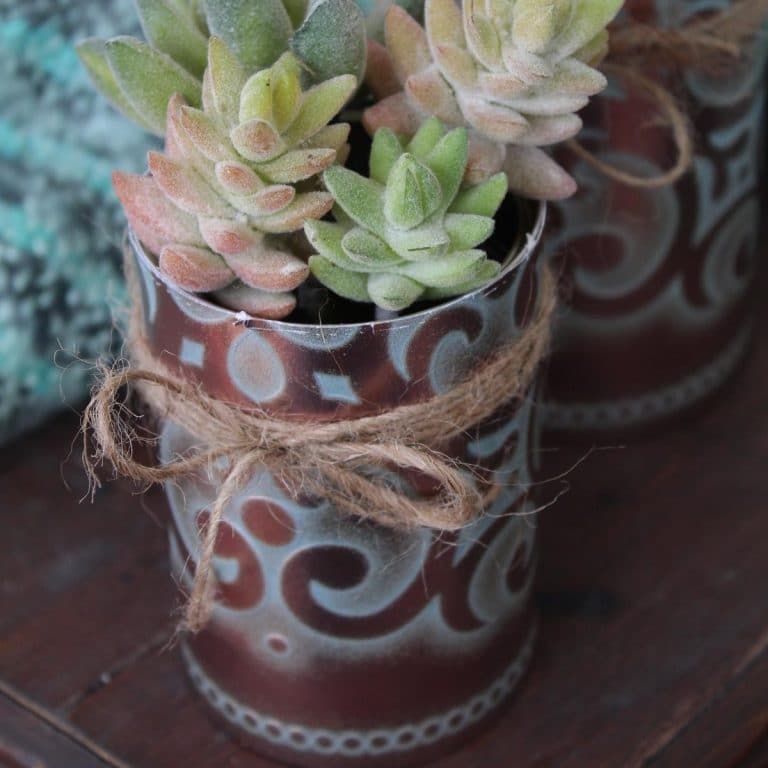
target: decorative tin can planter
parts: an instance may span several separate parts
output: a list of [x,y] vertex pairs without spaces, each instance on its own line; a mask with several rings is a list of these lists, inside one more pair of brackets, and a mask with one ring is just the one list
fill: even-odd
[[[485,724],[515,688],[530,661],[535,624],[532,590],[537,543],[530,483],[536,436],[533,400],[527,396],[451,445],[449,452],[500,483],[498,493],[478,521],[458,533],[438,535],[427,530],[397,531],[342,515],[322,500],[292,496],[270,473],[257,471],[229,505],[218,535],[214,566],[219,586],[210,623],[199,633],[184,640],[183,655],[192,681],[210,705],[244,740],[266,755],[301,766],[401,766],[426,761],[457,747]],[[349,325],[325,326],[247,319],[172,287],[134,239],[133,250],[141,278],[144,333],[152,350],[178,374],[200,383],[207,393],[247,409],[257,406],[285,418],[325,420],[359,417],[401,404],[421,402],[454,385],[498,348],[518,337],[530,319],[540,284],[535,252],[545,220],[541,205],[525,245],[490,286],[440,306],[398,319]],[[215,467],[208,476],[167,486],[172,515],[171,558],[177,578],[188,586],[199,549],[199,532],[217,492]],[[161,428],[162,459],[187,449],[195,439],[168,422]]]
[[[750,58],[734,61],[724,74],[685,73],[685,105],[695,129],[695,156],[691,171],[673,186],[659,189],[636,189],[614,182],[583,162],[570,159],[570,167],[581,189],[573,199],[554,205],[546,243],[546,254],[564,264],[566,308],[560,313],[549,371],[548,396],[543,418],[547,429],[576,432],[637,429],[666,420],[702,402],[723,384],[744,356],[750,338],[759,212],[759,158],[763,133],[765,42],[758,36]],[[675,153],[668,128],[658,124],[658,109],[647,96],[616,81],[587,114],[584,142],[603,160],[640,176],[654,176],[673,164]],[[626,7],[636,20],[665,27],[683,26],[698,14],[728,9],[728,2],[629,1]],[[682,84],[668,80],[673,93]],[[649,61],[648,73],[660,70]]]

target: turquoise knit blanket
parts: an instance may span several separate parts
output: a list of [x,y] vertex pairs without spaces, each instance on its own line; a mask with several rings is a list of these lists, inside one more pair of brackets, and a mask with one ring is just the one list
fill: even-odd
[[19,2],[0,1],[0,259],[0,442],[36,424],[66,404],[77,406],[87,393],[89,372],[85,365],[73,363],[73,354],[92,359],[114,347],[110,303],[122,296],[119,247],[124,218],[111,189],[110,174],[115,167],[140,172],[151,139],[107,106],[91,86],[74,52],[74,42],[92,34],[104,37],[133,30],[137,23],[131,0],[27,0]]

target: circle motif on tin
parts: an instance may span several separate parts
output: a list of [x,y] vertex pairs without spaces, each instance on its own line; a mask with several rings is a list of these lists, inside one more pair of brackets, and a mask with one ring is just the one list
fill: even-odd
[[286,374],[282,361],[271,345],[258,333],[251,331],[245,331],[232,343],[227,358],[227,366],[231,380],[240,391],[256,403],[260,403],[274,400],[283,393],[286,383]]

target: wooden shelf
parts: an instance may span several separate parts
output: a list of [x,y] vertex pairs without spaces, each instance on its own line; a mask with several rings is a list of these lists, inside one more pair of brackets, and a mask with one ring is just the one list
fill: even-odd
[[[445,768],[588,768],[731,768],[756,768],[768,764],[768,501],[768,346],[761,345],[710,411],[638,444],[595,451],[566,479],[571,491],[541,516],[542,552],[539,592],[542,615],[540,638],[532,669],[521,691],[494,730],[439,764]],[[241,749],[209,720],[204,708],[187,685],[177,652],[165,649],[177,600],[167,567],[164,502],[159,491],[140,498],[118,483],[99,491],[94,504],[79,501],[87,491],[77,456],[68,456],[78,423],[71,415],[0,451],[0,678],[43,708],[15,729],[0,707],[0,744],[30,750],[18,733],[51,726],[39,714],[48,712],[81,732],[134,768],[207,767],[271,768],[268,762]],[[563,467],[581,455],[576,449],[550,450],[546,463]],[[544,491],[554,496],[564,481],[552,481]],[[768,310],[757,329],[768,327]],[[65,763],[40,761],[59,768]]]

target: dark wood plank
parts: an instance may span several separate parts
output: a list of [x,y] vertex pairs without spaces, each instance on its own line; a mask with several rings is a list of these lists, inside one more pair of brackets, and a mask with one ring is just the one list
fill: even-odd
[[743,760],[739,762],[737,768],[766,768],[768,765],[768,731],[761,740],[753,748],[750,752]]
[[57,722],[54,718],[25,701],[22,697],[2,686],[0,690],[0,768],[128,768],[78,734],[67,724]]
[[78,459],[67,455],[78,428],[75,417],[62,418],[38,434],[0,451],[0,636],[0,676],[51,707],[65,707],[68,701],[99,681],[104,674],[167,625],[174,602],[174,589],[168,577],[163,523],[164,504],[158,491],[143,501],[115,484],[104,489],[93,504],[81,500],[87,489]]
[[248,751],[240,749],[234,740],[211,720],[205,707],[188,685],[179,655],[173,651],[147,656],[140,664],[129,668],[110,685],[84,700],[73,714],[74,722],[84,731],[98,737],[101,742],[120,754],[133,765],[148,768],[172,766],[236,766],[240,768],[274,768],[273,764]]
[[733,676],[705,707],[650,764],[653,768],[674,768],[684,763],[702,768],[720,768],[724,766],[739,768],[749,765],[765,767],[768,763],[768,631],[754,647],[750,649],[735,671]]

